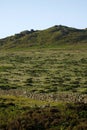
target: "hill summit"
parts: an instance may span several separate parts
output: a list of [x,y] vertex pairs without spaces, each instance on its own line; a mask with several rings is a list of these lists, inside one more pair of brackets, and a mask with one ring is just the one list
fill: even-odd
[[74,44],[81,43],[79,44],[86,43],[87,43],[87,29],[78,29],[70,27],[60,25],[56,25],[54,26],[44,30],[37,30],[31,29],[30,31],[26,30],[12,36],[1,39],[0,40],[0,48],[4,48],[8,49],[13,48],[19,48],[26,47],[24,48],[31,47],[45,47],[50,46],[50,47],[68,44]]

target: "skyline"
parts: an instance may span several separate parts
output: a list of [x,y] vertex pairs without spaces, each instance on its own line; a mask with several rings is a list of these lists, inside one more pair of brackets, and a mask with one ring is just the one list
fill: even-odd
[[87,28],[87,8],[86,10],[87,1],[85,0],[84,1],[84,2],[81,0],[44,0],[45,1],[37,0],[6,0],[1,0],[0,3],[0,14],[1,18],[0,25],[0,38],[2,38],[19,33],[24,30],[32,30],[30,29],[38,30],[42,30],[50,27],[56,25],[63,25],[76,28],[82,29]]

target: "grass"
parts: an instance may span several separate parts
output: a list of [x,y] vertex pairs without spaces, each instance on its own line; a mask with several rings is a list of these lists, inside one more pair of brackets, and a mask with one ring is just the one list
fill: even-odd
[[[87,30],[81,30],[59,25],[61,26],[55,26],[45,30],[39,31],[33,31],[35,30],[28,31],[24,31],[19,34],[2,39],[0,39],[0,130],[28,130],[26,129],[33,130],[87,130],[87,103],[82,103],[82,99],[86,100],[87,94]],[[62,99],[55,100],[59,93]],[[52,96],[49,101],[49,95]],[[78,98],[79,102],[80,103],[76,103]],[[53,95],[54,100],[51,99]],[[42,93],[43,97],[40,97]],[[29,98],[29,93],[31,95]],[[35,96],[38,98],[33,98]],[[66,103],[69,101],[71,103]]]
[[46,48],[51,47],[56,48],[56,47],[60,48],[62,47],[60,46],[65,47],[65,44],[68,48],[71,44],[74,48],[74,46],[77,46],[78,49],[78,46],[87,46],[86,44],[87,42],[87,30],[85,29],[77,29],[69,27],[58,25],[60,26],[55,25],[57,26],[54,26],[50,28],[44,30],[40,30],[34,31],[36,30],[30,31],[23,31],[22,33],[16,34],[13,36],[7,37],[3,39],[0,39],[0,49],[4,49],[5,50],[10,49],[8,50],[17,49],[21,50],[19,49],[22,48]]
[[1,101],[0,99],[0,129],[5,130],[12,130],[14,129],[19,130],[19,129],[23,130],[27,130],[27,129],[31,130],[35,129],[34,130],[55,130],[55,129],[60,130],[60,129],[65,130],[78,130],[82,129],[86,130],[87,128],[87,104],[83,104],[63,103],[62,102],[58,103],[58,102],[55,104],[51,102],[50,106],[49,107],[45,101],[40,102],[35,100],[31,100],[26,98],[20,97],[22,98],[18,98],[11,96],[7,96],[5,97],[0,97]]
[[8,52],[4,52],[4,56],[2,51],[0,54],[0,88],[5,90],[7,85],[7,89],[26,89],[31,92],[42,93],[40,92],[47,93],[64,91],[79,92],[83,92],[83,90],[86,94],[87,80],[86,82],[87,76],[87,70],[86,72],[87,64],[87,54],[85,48],[84,51],[80,49],[71,49],[73,50],[67,49],[31,49],[28,51],[26,50],[22,52],[23,51],[16,51]]
[[61,108],[63,107],[65,103],[63,104],[60,102],[50,102],[50,103],[46,101],[42,101],[30,99],[28,98],[20,97],[10,96],[12,95],[7,96],[3,95],[5,96],[0,96],[0,129],[2,128],[4,130],[7,125],[13,120],[14,120],[19,117],[22,116],[22,115],[30,110],[34,109],[35,108],[45,108],[47,106],[51,107],[52,106],[59,106]]
[[[31,119],[26,116],[30,110],[35,111],[36,119],[39,124],[39,122],[40,117],[45,118],[41,115],[38,115],[37,109],[40,109],[41,113],[44,109],[45,116],[50,118],[47,118],[47,122],[43,123],[45,124],[44,129],[51,130],[78,130],[82,129],[86,130],[87,126],[86,125],[87,115],[86,111],[83,106],[87,105],[85,104],[76,104],[70,103],[69,102],[68,107],[66,102],[58,101],[60,102],[46,101],[36,100],[31,98],[27,98],[26,93],[25,96],[21,95],[21,91],[23,92],[39,94],[43,93],[44,94],[57,94],[61,93],[61,94],[65,93],[86,94],[87,94],[87,52],[86,47],[81,47],[80,45],[77,49],[77,46],[72,48],[71,46],[67,47],[62,46],[62,48],[56,48],[51,47],[47,48],[21,49],[17,50],[15,49],[8,51],[4,50],[0,52],[0,128],[1,130],[5,130],[7,126],[11,130],[13,129],[12,126],[15,126],[15,128],[17,130],[17,128],[14,123],[20,121],[19,123],[21,127],[20,122],[26,122],[30,120]],[[53,114],[49,111],[54,108],[53,107],[53,106],[60,111],[61,114],[55,112],[55,115],[57,114],[57,119],[61,119],[59,124],[58,122],[59,120],[54,119]],[[33,124],[36,125],[35,123],[35,119],[33,118],[31,122],[33,128]],[[27,129],[26,126],[27,127],[26,123],[23,123],[22,130],[24,130],[24,126],[25,124],[25,130]],[[50,123],[51,127],[48,127],[51,119],[51,115],[52,117],[52,122]],[[30,126],[30,122],[28,122],[29,124],[29,128]],[[77,108],[77,106],[79,111],[78,113]],[[82,107],[80,111],[80,109],[81,105]],[[59,125],[54,125],[57,123]],[[37,124],[37,128],[38,130],[38,126]],[[13,123],[14,125],[11,124]]]

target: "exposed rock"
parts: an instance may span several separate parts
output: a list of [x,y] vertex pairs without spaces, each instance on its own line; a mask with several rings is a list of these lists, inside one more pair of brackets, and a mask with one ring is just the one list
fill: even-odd
[[78,103],[76,102],[83,103],[87,103],[87,94],[83,94],[73,93],[63,93],[53,94],[49,94],[43,93],[45,94],[39,93],[40,94],[33,93],[27,92],[29,91],[22,90],[18,90],[14,89],[16,90],[0,90],[0,95],[8,95],[8,96],[12,95],[18,97],[18,96],[22,96],[33,99],[38,100],[52,102],[53,101],[57,102],[60,101],[67,102],[71,102]]

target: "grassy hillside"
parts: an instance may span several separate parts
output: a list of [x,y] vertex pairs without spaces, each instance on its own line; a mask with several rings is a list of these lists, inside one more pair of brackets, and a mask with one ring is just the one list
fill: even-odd
[[60,26],[55,25],[57,26],[54,26],[45,30],[37,31],[39,30],[35,31],[32,28],[31,31],[27,31],[27,30],[22,32],[18,34],[16,34],[13,36],[8,37],[0,40],[0,48],[4,48],[5,49],[9,48],[9,49],[13,48],[17,48],[38,47],[53,47],[58,46],[56,47],[64,46],[69,44],[71,45],[75,44],[79,44],[83,43],[84,45],[87,44],[87,30],[85,29],[82,30],[69,27],[58,25]]
[[27,88],[27,91],[37,93],[48,93],[57,92],[55,93],[62,92],[67,92],[85,93],[86,95],[87,91],[87,50],[84,49],[84,52],[81,48],[77,50],[71,49],[73,50],[65,49],[32,49],[28,51],[9,51],[11,52],[5,51],[0,53],[0,89],[3,90],[8,90],[8,91],[17,89],[20,90],[24,89],[25,91]]
[[27,30],[13,36],[8,37],[0,40],[0,130],[87,130],[87,29],[81,30],[64,26],[55,26],[45,30],[39,31],[40,30],[34,31],[35,30],[27,31]]

